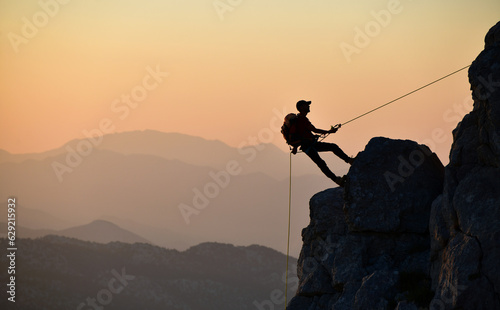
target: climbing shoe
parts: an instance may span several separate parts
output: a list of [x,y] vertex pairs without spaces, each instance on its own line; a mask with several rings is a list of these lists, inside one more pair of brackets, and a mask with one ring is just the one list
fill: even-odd
[[350,157],[347,163],[351,165],[353,164],[356,159],[356,157]]
[[344,177],[337,177],[333,180],[337,185],[338,183],[339,187],[344,187],[346,180],[346,176],[342,176]]

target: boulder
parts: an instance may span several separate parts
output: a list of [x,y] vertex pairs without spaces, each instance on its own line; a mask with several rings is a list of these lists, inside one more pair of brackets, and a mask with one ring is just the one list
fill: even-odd
[[428,147],[409,140],[394,140],[381,137],[371,139],[365,149],[357,155],[355,163],[350,169],[347,183],[345,187],[345,211],[350,230],[355,231],[423,233],[428,231],[429,216],[432,202],[442,191],[444,172],[444,168],[437,156]]
[[[313,196],[310,201],[310,224],[302,231],[303,245],[298,264],[299,285],[296,296],[289,303],[288,310],[303,309],[313,310],[326,309],[381,309],[394,308],[408,297],[408,306],[416,302],[425,307],[430,301],[429,255],[430,247],[428,225],[432,201],[442,192],[443,167],[435,155],[427,147],[412,141],[394,140],[386,138],[373,138],[358,156],[349,171],[345,188],[328,189]],[[419,288],[424,287],[424,299],[415,287],[407,284],[416,280]]]

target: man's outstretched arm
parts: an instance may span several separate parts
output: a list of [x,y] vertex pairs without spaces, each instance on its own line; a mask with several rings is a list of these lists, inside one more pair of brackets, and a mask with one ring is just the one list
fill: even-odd
[[320,134],[334,133],[339,129],[333,127],[329,130],[328,131],[326,130],[319,129],[315,127],[311,124],[311,128],[310,129],[312,132]]

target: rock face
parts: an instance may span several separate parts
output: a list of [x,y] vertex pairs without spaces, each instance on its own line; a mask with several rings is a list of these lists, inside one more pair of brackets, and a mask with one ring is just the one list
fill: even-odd
[[302,233],[304,243],[298,264],[299,286],[296,297],[290,302],[288,309],[313,309],[394,309],[401,301],[401,307],[423,306],[431,300],[429,268],[429,242],[428,221],[433,200],[442,192],[444,170],[439,160],[427,147],[412,141],[393,140],[385,138],[373,138],[363,152],[359,153],[349,172],[345,190],[341,188],[330,189],[315,195],[310,202],[311,223]]
[[412,141],[392,140],[384,138],[373,138],[362,152],[357,156],[356,164],[352,166],[349,172],[348,184],[346,188],[346,200],[345,209],[349,226],[351,231],[368,231],[386,233],[396,232],[407,233],[424,233],[428,232],[429,213],[432,202],[442,191],[444,168],[437,156],[430,151],[428,147]]
[[475,108],[458,125],[453,134],[454,140],[450,154],[450,163],[445,169],[436,156],[427,147],[412,141],[392,140],[385,138],[373,138],[357,157],[349,172],[345,188],[330,189],[313,196],[310,201],[311,224],[301,232],[304,242],[298,265],[299,286],[296,295],[289,303],[288,310],[402,309],[500,309],[500,22],[486,34],[485,47],[468,71]]
[[500,309],[500,120],[500,22],[487,33],[485,40],[485,48],[478,56],[469,69],[469,76],[474,104],[473,111],[466,115],[453,132],[454,140],[450,154],[450,162],[446,169],[445,181],[443,194],[433,204],[430,222],[432,254],[432,286],[436,293],[430,309]]

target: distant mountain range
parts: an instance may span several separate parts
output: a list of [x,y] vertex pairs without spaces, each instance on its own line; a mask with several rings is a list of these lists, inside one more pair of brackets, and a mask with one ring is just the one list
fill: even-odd
[[[260,172],[278,179],[288,177],[288,156],[273,144],[263,144],[256,146],[245,145],[240,148],[233,148],[218,140],[208,140],[198,137],[176,133],[166,133],[150,130],[109,134],[105,135],[100,138],[96,136],[89,139],[76,139],[69,142],[59,148],[40,153],[12,154],[4,150],[0,150],[0,163],[8,162],[19,163],[28,160],[42,160],[68,154],[68,149],[78,150],[78,146],[84,141],[90,141],[94,150],[106,150],[126,155],[134,154],[151,155],[170,160],[178,160],[191,165],[209,167],[217,169],[224,169],[229,161],[236,160],[242,165],[242,174]],[[308,161],[299,160],[293,171],[294,175],[311,174],[320,174],[315,170],[311,170]]]
[[[136,234],[122,228],[110,222],[102,220],[97,220],[90,223],[62,230],[40,229],[32,229],[19,226],[16,227],[16,238],[31,238],[33,239],[43,237],[49,235],[54,235],[77,239],[81,240],[106,244],[110,242],[137,243],[151,243],[150,241]],[[7,228],[6,229],[7,224],[3,222],[0,225],[0,237],[6,237]]]
[[[147,130],[105,135],[96,147],[86,151],[83,146],[92,142],[85,139],[72,141],[60,148],[43,153],[15,155],[0,151],[0,197],[3,201],[12,196],[17,198],[17,224],[26,228],[60,230],[89,223],[95,220],[107,220],[160,246],[182,250],[201,242],[216,241],[240,245],[261,244],[285,252],[286,246],[288,209],[289,169],[288,154],[269,144],[252,147],[255,157],[223,143],[180,134],[155,132]],[[300,154],[293,157],[292,202],[292,253],[297,255],[301,245],[300,232],[308,223],[308,200],[314,193],[334,186],[305,155]],[[346,170],[347,166],[333,155],[326,153],[324,157],[332,168],[336,166]],[[54,162],[66,166],[71,170],[64,171],[61,183],[54,168]],[[74,161],[69,154],[73,151],[83,153],[79,161]]]
[[[16,286],[16,309],[99,309],[173,309],[219,310],[248,309],[256,309],[257,305],[270,303],[278,308],[284,306],[284,281],[286,256],[276,251],[262,246],[237,247],[229,244],[215,243],[204,243],[190,248],[183,252],[161,248],[142,243],[130,244],[115,242],[106,245],[81,241],[57,236],[48,236],[36,240],[26,239],[18,239]],[[7,299],[6,290],[2,290],[0,308],[9,310],[12,305]],[[297,287],[297,278],[292,271],[288,295],[290,299]],[[7,270],[8,258],[5,254],[0,259],[0,265]],[[291,257],[288,270],[295,270],[297,260]],[[8,283],[6,272],[0,272],[0,283]],[[0,246],[4,249],[8,248],[7,239],[1,237]],[[273,301],[282,302],[277,305]]]

